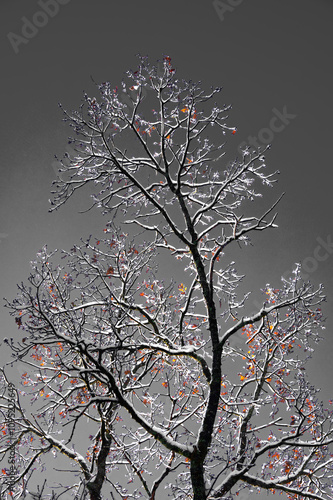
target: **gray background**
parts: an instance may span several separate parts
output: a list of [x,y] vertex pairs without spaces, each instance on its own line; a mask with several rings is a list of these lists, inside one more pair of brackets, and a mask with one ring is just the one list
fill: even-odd
[[[323,340],[309,364],[309,373],[315,385],[323,388],[322,399],[327,400],[331,392],[332,320],[332,271],[333,253],[321,262],[313,257],[320,237],[324,242],[333,235],[331,213],[332,145],[332,0],[225,0],[228,10],[218,13],[212,1],[189,0],[107,1],[69,0],[53,18],[47,16],[45,24],[27,43],[14,48],[8,37],[9,32],[21,35],[24,15],[29,21],[45,22],[36,13],[42,10],[36,0],[1,0],[0,10],[2,78],[1,85],[0,279],[2,296],[12,299],[16,293],[16,284],[28,278],[30,262],[45,242],[49,248],[69,248],[82,237],[101,232],[106,222],[97,211],[81,216],[77,211],[87,205],[85,197],[79,195],[58,212],[49,214],[50,185],[55,176],[54,154],[61,156],[66,149],[66,138],[71,133],[61,121],[63,116],[57,106],[59,100],[68,110],[79,107],[83,91],[97,95],[89,75],[97,82],[109,80],[115,85],[119,84],[125,71],[137,65],[136,53],[149,56],[152,62],[166,54],[171,57],[179,77],[202,81],[205,86],[223,86],[220,103],[233,103],[229,124],[237,127],[236,135],[228,137],[228,150],[230,157],[237,154],[237,147],[250,136],[265,137],[275,109],[297,115],[281,131],[273,133],[271,151],[266,155],[269,171],[280,170],[279,182],[273,190],[265,191],[264,207],[275,200],[283,190],[286,194],[279,206],[278,230],[267,232],[256,238],[254,246],[240,253],[239,271],[247,274],[246,289],[258,289],[268,283],[278,287],[281,275],[292,269],[294,262],[306,262],[308,276],[315,284],[324,283],[327,296],[324,312],[328,320]],[[20,334],[6,310],[0,307],[0,339]],[[1,364],[8,360],[9,352],[3,343],[0,353]]]

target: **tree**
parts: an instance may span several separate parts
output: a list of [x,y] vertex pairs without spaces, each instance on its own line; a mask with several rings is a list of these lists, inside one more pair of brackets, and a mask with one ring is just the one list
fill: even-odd
[[[54,499],[70,492],[78,498],[160,499],[165,486],[171,498],[200,500],[233,498],[243,490],[283,492],[289,499],[308,498],[321,500],[333,498],[331,444],[333,440],[332,412],[324,408],[306,377],[305,364],[322,327],[322,287],[315,289],[301,278],[299,266],[278,288],[267,285],[263,291],[263,304],[254,314],[244,315],[249,294],[240,294],[241,277],[226,255],[232,245],[247,246],[251,233],[275,228],[277,200],[260,215],[242,215],[259,196],[259,184],[274,186],[275,174],[265,172],[265,150],[244,149],[242,156],[224,165],[225,143],[215,146],[209,137],[232,136],[237,129],[226,124],[228,106],[219,107],[214,101],[221,88],[203,91],[199,84],[177,80],[170,58],[165,56],[159,69],[142,57],[137,71],[129,71],[120,89],[112,89],[110,83],[99,84],[100,99],[85,96],[79,112],[64,112],[65,119],[77,134],[70,141],[76,152],[63,159],[50,210],[56,210],[78,190],[91,185],[93,204],[109,217],[102,237],[88,239],[61,254],[66,263],[56,263],[56,255],[44,248],[38,253],[28,285],[20,284],[17,299],[7,303],[23,336],[17,342],[6,340],[13,352],[13,361],[27,366],[22,376],[22,389],[11,387],[12,399],[8,393],[9,382],[4,368],[1,373],[3,419],[1,453],[5,457],[15,450],[16,475],[9,486],[6,467],[1,478],[4,495],[11,487],[13,498],[24,498],[34,472],[50,466],[47,456],[53,454],[67,461],[67,483],[53,488]],[[8,427],[8,410],[15,425]]]

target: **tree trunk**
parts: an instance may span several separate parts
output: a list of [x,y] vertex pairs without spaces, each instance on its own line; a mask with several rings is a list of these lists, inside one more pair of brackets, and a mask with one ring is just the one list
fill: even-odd
[[90,496],[90,500],[101,500],[101,493],[102,487],[106,477],[106,461],[110,450],[111,442],[111,437],[105,421],[103,419],[101,431],[102,445],[97,458],[97,473],[95,479],[87,484],[87,488]]
[[192,459],[191,464],[191,478],[193,493],[193,500],[206,500],[206,491],[204,477],[203,462],[200,460]]
[[100,488],[96,487],[96,486],[93,482],[92,484],[88,484],[87,486],[89,493],[90,500],[101,500]]

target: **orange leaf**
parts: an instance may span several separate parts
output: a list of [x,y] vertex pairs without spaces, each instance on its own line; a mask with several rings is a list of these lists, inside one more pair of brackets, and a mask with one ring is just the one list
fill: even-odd
[[114,270],[112,266],[110,266],[107,271],[106,274],[107,275],[113,274],[114,272]]

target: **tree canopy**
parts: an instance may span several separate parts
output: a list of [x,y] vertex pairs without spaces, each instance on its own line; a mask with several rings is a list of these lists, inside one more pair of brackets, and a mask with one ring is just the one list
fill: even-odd
[[[239,291],[242,280],[234,262],[228,260],[227,249],[233,245],[248,246],[252,233],[275,229],[279,196],[258,214],[261,184],[273,187],[277,173],[266,173],[265,148],[257,150],[247,147],[232,161],[224,161],[227,139],[236,133],[236,128],[227,124],[230,106],[216,104],[221,88],[205,91],[200,84],[177,79],[170,57],[165,56],[157,67],[141,56],[138,70],[128,72],[125,80],[115,89],[107,82],[98,85],[99,97],[85,95],[79,111],[64,111],[64,119],[73,129],[70,154],[64,156],[54,188],[51,211],[58,209],[83,187],[90,189],[92,202],[88,209],[99,208],[107,219],[102,236],[94,235],[61,253],[62,262],[45,246],[37,255],[27,284],[21,284],[16,299],[6,302],[19,328],[18,339],[5,339],[12,351],[12,362],[24,366],[20,387],[10,382],[4,367],[0,376],[1,448],[2,464],[12,456],[11,466],[3,465],[0,482],[3,498],[25,498],[37,474],[53,469],[66,471],[65,478],[48,485],[51,498],[146,500],[161,498],[205,500],[235,498],[243,492],[280,492],[289,499],[332,499],[332,411],[325,408],[306,376],[305,365],[323,326],[321,307],[324,291],[302,280],[298,264],[290,278],[264,288],[262,306],[251,315],[243,314],[250,294]],[[34,498],[44,498],[41,491]]]

